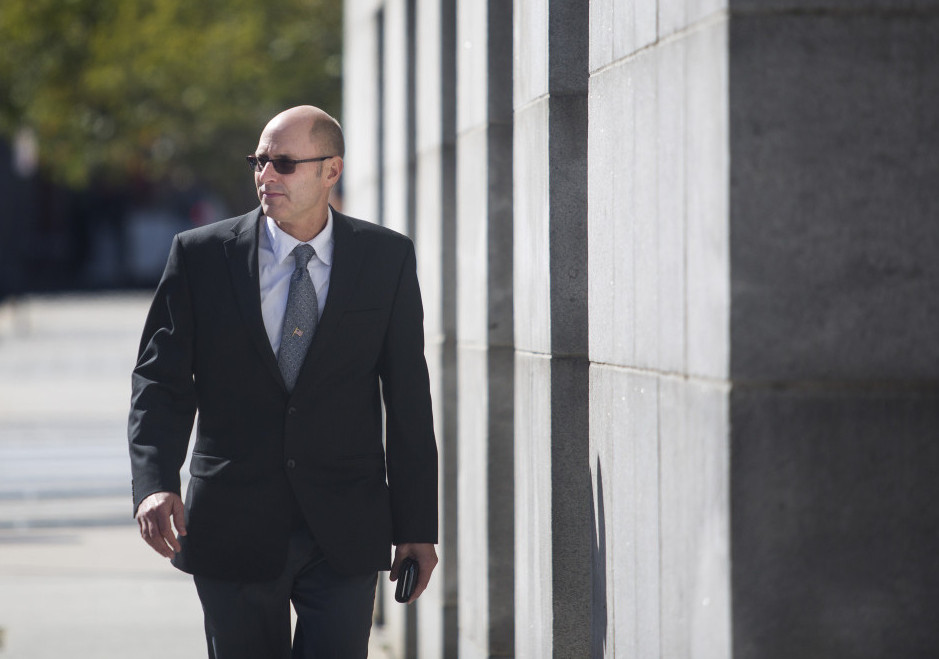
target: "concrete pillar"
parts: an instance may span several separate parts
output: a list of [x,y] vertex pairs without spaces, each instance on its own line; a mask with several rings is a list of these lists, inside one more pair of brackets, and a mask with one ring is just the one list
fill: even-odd
[[382,88],[381,109],[382,169],[381,176],[383,195],[382,224],[404,234],[409,234],[409,220],[408,193],[413,187],[409,158],[414,136],[409,133],[409,114],[412,110],[408,92],[408,45],[411,37],[408,33],[408,6],[413,0],[384,0],[382,7],[381,42],[383,49],[380,55]]
[[459,439],[458,508],[459,528],[459,653],[461,657],[511,656],[514,650],[514,475],[514,379],[512,251],[512,4],[498,1],[460,0],[457,4],[457,249]]
[[382,0],[347,0],[344,4],[343,29],[344,57],[343,98],[343,124],[346,147],[345,165],[342,180],[344,210],[351,215],[376,222],[381,221],[381,192],[382,152],[381,127],[383,120],[381,114],[376,112],[381,94],[381,46],[383,38]]
[[[384,0],[380,12],[379,36],[381,49],[379,54],[381,90],[380,105],[380,154],[382,171],[380,176],[381,202],[380,222],[389,228],[414,238],[413,203],[409,205],[415,188],[414,172],[411,160],[413,155],[414,137],[409,119],[414,111],[413,89],[409,87],[409,44],[413,42],[413,35],[409,33],[409,14],[413,17],[413,0]],[[416,657],[416,624],[417,612],[415,607],[403,607],[394,600],[394,584],[388,583],[382,591],[384,619],[387,630],[386,635],[395,657]]]
[[455,79],[456,75],[455,0],[417,0],[415,16],[415,78],[416,100],[414,107],[416,135],[416,250],[425,311],[425,351],[431,376],[440,466],[440,533],[438,549],[439,563],[430,587],[418,602],[417,655],[422,658],[457,656],[458,622],[457,477],[456,278],[456,168]]
[[593,476],[595,523],[593,647],[597,655],[631,657],[730,657],[728,427],[729,292],[728,225],[727,21],[719,3],[605,1],[590,4],[589,163],[589,240],[590,461]]
[[516,535],[516,655],[520,657],[590,656],[591,603],[591,500],[588,431],[587,290],[587,4],[545,0],[530,2],[515,0],[514,164],[515,193],[516,423],[515,479]]
[[935,613],[939,608],[939,566],[935,559],[939,512],[934,504],[939,496],[939,294],[939,209],[934,183],[939,179],[939,120],[934,108],[939,98],[939,7],[933,2],[820,2],[781,0],[770,2],[734,1],[728,45],[730,57],[731,253],[731,370],[734,383],[731,407],[734,650],[739,658],[933,656],[939,644]]
[[396,656],[457,656],[457,477],[456,306],[456,79],[455,0],[351,0],[345,3],[345,50],[344,123],[347,145],[346,169],[344,175],[345,211],[412,235],[415,241],[425,312],[425,349],[430,373],[440,460],[441,517],[438,567],[430,587],[416,607],[404,608],[394,602],[387,584],[379,591],[379,620]]

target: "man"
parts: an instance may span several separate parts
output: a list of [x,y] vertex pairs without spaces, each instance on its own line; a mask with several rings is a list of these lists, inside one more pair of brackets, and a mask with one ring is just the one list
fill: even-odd
[[[343,171],[344,142],[338,122],[318,108],[302,106],[278,114],[264,129],[254,155],[249,157],[261,206],[251,213],[177,235],[145,325],[134,374],[129,429],[135,512],[143,539],[178,568],[192,574],[204,609],[209,656],[214,659],[291,657],[289,601],[298,614],[292,657],[366,657],[378,570],[390,569],[393,582],[404,557],[419,563],[419,578],[411,602],[425,589],[437,561],[437,461],[427,371],[423,353],[423,317],[412,241],[387,229],[342,215],[328,206],[328,196]],[[180,496],[180,477],[196,409],[199,416],[185,507]]]

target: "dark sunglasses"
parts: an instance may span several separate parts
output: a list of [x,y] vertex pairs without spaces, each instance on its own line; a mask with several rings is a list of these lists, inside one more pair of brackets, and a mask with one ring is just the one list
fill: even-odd
[[266,156],[258,156],[250,155],[245,157],[252,171],[257,172],[261,172],[269,161],[277,174],[287,175],[295,172],[297,164],[309,162],[321,162],[336,156],[326,156],[314,158],[297,160],[281,158],[270,159]]

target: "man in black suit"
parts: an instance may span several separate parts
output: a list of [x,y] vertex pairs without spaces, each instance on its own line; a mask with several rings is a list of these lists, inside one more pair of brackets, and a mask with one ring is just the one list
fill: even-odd
[[[366,657],[378,571],[390,569],[393,582],[406,556],[419,562],[419,579],[411,602],[425,589],[437,561],[437,462],[427,370],[423,352],[423,316],[412,241],[377,225],[344,216],[328,206],[328,196],[343,171],[344,142],[338,122],[321,110],[307,105],[280,113],[266,125],[254,154],[249,157],[261,206],[251,213],[177,235],[143,331],[133,384],[129,429],[135,512],[143,539],[178,568],[193,574],[204,612],[209,656],[216,659],[291,657],[289,601],[298,614],[292,657]],[[180,475],[197,409],[199,416],[185,507],[181,498]]]

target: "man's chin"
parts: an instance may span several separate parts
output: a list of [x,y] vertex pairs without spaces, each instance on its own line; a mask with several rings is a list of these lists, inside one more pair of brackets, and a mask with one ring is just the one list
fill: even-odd
[[262,210],[266,216],[270,217],[272,213],[277,214],[276,207],[277,209],[277,204],[270,201],[266,199],[261,199],[261,206]]

